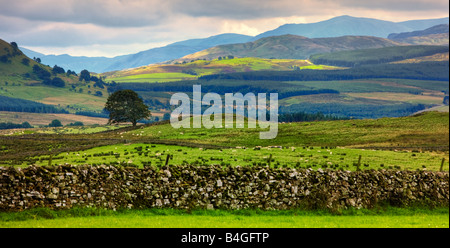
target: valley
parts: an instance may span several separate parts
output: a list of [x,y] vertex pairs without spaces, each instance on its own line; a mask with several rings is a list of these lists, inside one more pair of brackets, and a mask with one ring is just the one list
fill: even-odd
[[[112,58],[62,55],[46,55],[27,49],[22,50],[16,42],[0,40],[0,164],[3,193],[0,197],[0,226],[19,225],[16,220],[9,222],[9,210],[56,216],[79,206],[79,214],[104,208],[140,214],[144,211],[157,211],[170,217],[182,218],[166,207],[178,206],[191,217],[193,212],[203,210],[214,215],[213,226],[221,226],[221,211],[252,211],[245,208],[257,206],[257,216],[264,216],[260,211],[272,211],[278,217],[286,211],[328,211],[334,216],[349,211],[380,211],[395,206],[404,211],[411,206],[426,210],[429,217],[437,213],[448,217],[448,183],[449,159],[449,55],[447,18],[393,22],[347,16],[341,16],[317,23],[301,24],[287,24],[255,36],[227,33],[209,37],[176,42],[166,46]],[[243,123],[221,123],[223,128],[212,127],[176,128],[169,122],[170,114],[179,106],[170,102],[174,93],[181,93],[193,99],[195,85],[201,86],[201,97],[214,92],[220,97],[230,93],[277,93],[278,107],[277,136],[272,139],[260,139],[260,133],[269,130],[263,127],[249,128],[249,104],[245,107]],[[107,124],[114,111],[104,106],[117,91],[135,95],[134,99],[116,100],[116,110],[125,112],[132,104],[143,102],[139,106],[151,112],[150,118],[131,119],[120,120],[118,124]],[[202,103],[200,113],[204,113],[213,104]],[[307,186],[301,184],[302,176],[309,177]],[[29,225],[29,217],[18,217],[25,219],[23,226]],[[195,117],[189,114],[186,121],[193,122]],[[17,186],[17,194],[9,191]],[[377,227],[391,224],[373,224]],[[233,113],[233,121],[239,117]]]

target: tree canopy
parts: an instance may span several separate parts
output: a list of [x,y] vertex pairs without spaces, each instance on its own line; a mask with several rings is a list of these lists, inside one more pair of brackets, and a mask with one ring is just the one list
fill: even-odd
[[130,122],[135,126],[139,120],[143,119],[147,119],[151,116],[151,112],[149,111],[148,106],[144,104],[143,100],[139,97],[137,93],[132,90],[119,90],[110,95],[105,105],[105,109],[109,112],[109,124],[113,123]]
[[79,81],[81,81],[90,82],[91,78],[90,72],[87,70],[83,70],[80,72]]
[[48,126],[51,127],[61,127],[63,126],[61,122],[57,119],[53,120]]

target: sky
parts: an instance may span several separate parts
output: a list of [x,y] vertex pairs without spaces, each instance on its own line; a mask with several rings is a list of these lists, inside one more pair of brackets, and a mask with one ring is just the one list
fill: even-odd
[[204,38],[223,33],[236,33],[254,36],[287,23],[312,23],[343,15],[372,18],[396,22],[417,19],[428,19],[449,17],[449,0],[443,0],[13,0],[0,0],[0,38],[8,42],[16,41],[20,46],[46,54],[69,54],[73,56],[99,56],[112,57],[164,46],[174,42],[196,38]]

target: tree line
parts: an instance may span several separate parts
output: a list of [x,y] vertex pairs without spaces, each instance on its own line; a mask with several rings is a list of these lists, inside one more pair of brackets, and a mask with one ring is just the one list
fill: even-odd
[[398,46],[381,48],[371,49],[365,49],[349,51],[344,51],[322,54],[313,55],[310,57],[310,61],[316,64],[322,64],[335,66],[354,67],[365,65],[387,63],[425,56],[433,55],[439,53],[444,53],[449,52],[449,46],[432,46],[418,45],[416,46]]
[[[339,91],[332,89],[314,89],[301,85],[293,85],[288,83],[268,81],[254,81],[232,80],[214,80],[210,82],[195,80],[172,82],[158,84],[138,83],[121,83],[109,86],[107,91],[112,92],[120,90],[129,89],[138,92],[146,92],[150,91],[157,92],[185,92],[191,94],[193,89],[193,85],[200,84],[202,87],[202,93],[214,92],[220,95],[223,95],[227,93],[235,93],[239,92],[243,94],[252,93],[279,93],[278,98],[281,99],[294,96],[322,94],[339,94]],[[147,102],[150,102],[146,99]]]
[[0,96],[0,111],[20,112],[41,113],[63,113],[68,114],[69,112],[63,109],[57,108],[55,106],[49,105],[44,104],[32,101],[4,96]]
[[222,80],[264,81],[326,81],[349,80],[359,79],[382,78],[417,79],[418,80],[426,80],[449,81],[449,61],[437,61],[435,62],[426,62],[407,64],[389,64],[365,65],[349,69],[329,70],[315,70],[307,69],[292,71],[262,71],[242,72],[223,74],[206,75],[199,77],[198,81],[201,82],[221,79]]
[[325,115],[329,115],[342,118],[369,119],[374,119],[384,117],[395,117],[408,116],[431,106],[428,105],[408,103],[376,105],[374,104],[355,104],[333,103],[306,103],[294,104],[287,106],[280,106],[279,110],[280,114],[293,114],[303,112],[312,114],[315,113],[321,113]]

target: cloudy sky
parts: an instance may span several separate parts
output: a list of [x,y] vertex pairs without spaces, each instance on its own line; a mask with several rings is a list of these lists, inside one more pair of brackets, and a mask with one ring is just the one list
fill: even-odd
[[0,38],[9,42],[15,41],[21,46],[46,54],[68,54],[76,56],[104,56],[109,57],[137,52],[192,38],[204,38],[222,33],[239,33],[253,36],[287,23],[311,23],[342,15],[373,18],[392,21],[449,17],[449,0],[12,0],[0,0]]

